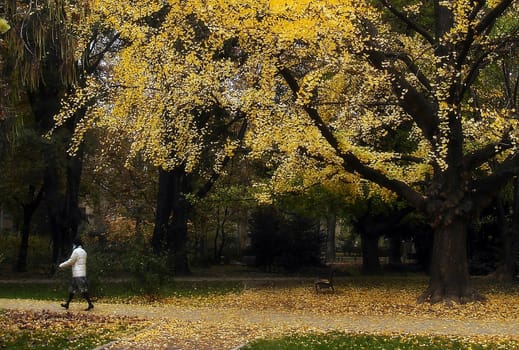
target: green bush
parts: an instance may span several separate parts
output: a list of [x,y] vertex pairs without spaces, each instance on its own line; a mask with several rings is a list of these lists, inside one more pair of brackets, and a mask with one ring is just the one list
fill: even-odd
[[164,255],[155,256],[152,252],[140,250],[127,255],[127,265],[129,268],[131,273],[133,284],[133,288],[142,293],[151,297],[155,297],[159,295],[160,291],[170,276],[167,257]]
[[86,245],[88,253],[88,274],[90,287],[94,295],[99,296],[103,296],[104,292],[104,287],[100,280],[109,278],[117,280],[130,280],[130,286],[136,293],[152,296],[156,296],[168,278],[169,272],[166,257],[154,255],[151,251],[143,247],[143,244],[137,240],[126,240],[121,242],[115,241],[108,241],[101,244],[91,239]]

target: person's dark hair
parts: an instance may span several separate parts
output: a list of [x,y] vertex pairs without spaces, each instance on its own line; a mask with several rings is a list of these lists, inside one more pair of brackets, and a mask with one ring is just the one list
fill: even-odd
[[80,238],[78,237],[77,237],[73,240],[73,244],[77,246],[82,246],[82,242]]

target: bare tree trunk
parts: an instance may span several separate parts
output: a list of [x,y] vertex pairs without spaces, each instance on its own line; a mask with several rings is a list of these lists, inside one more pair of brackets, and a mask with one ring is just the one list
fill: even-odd
[[168,231],[168,238],[169,242],[168,247],[168,251],[173,254],[174,270],[176,275],[189,275],[191,271],[190,270],[188,260],[188,251],[187,247],[188,237],[188,223],[189,205],[186,199],[183,199],[173,207],[173,220]]
[[159,186],[157,194],[157,202],[156,209],[154,230],[151,242],[154,254],[159,254],[163,252],[166,246],[166,238],[172,209],[171,206],[171,188],[172,176],[170,172],[160,169],[159,172]]
[[503,205],[501,199],[497,197],[498,205],[498,217],[501,236],[501,252],[497,268],[493,276],[499,280],[506,281],[510,281],[514,280],[517,272],[516,259],[517,245],[517,241],[519,234],[519,177],[514,178],[513,195],[513,201],[512,218],[507,222]]
[[38,190],[40,191],[35,196],[35,188],[31,185],[29,190],[31,199],[29,203],[23,205],[23,225],[21,231],[21,238],[17,262],[15,267],[15,271],[19,272],[23,272],[27,271],[27,262],[29,243],[30,227],[34,213],[37,209],[41,201],[43,189]]
[[337,224],[336,215],[333,213],[328,215],[327,222],[327,235],[326,262],[331,263],[335,262],[336,256],[335,246],[336,234],[336,222]]
[[379,236],[376,232],[371,232],[368,230],[362,230],[361,235],[362,261],[362,272],[365,274],[375,274],[380,273],[381,269],[379,258],[378,244]]
[[176,169],[171,172],[172,179],[171,186],[171,199],[172,219],[167,232],[167,248],[170,255],[170,261],[173,261],[175,274],[178,275],[186,275],[190,274],[190,270],[188,262],[188,227],[189,215],[192,209],[189,201],[185,196],[191,192],[190,183],[190,179],[183,169]]
[[461,303],[465,303],[470,301],[483,300],[485,299],[469,287],[469,281],[467,252],[467,230],[465,218],[458,216],[454,216],[449,224],[442,227],[438,227],[434,233],[434,238],[432,256],[431,273],[429,285],[425,292],[418,299],[419,302],[428,301],[432,303],[436,303],[441,301]]
[[227,217],[229,216],[229,209],[226,207],[224,211],[223,219],[221,223],[221,229],[220,227],[221,237],[220,242],[218,250],[218,256],[221,262],[221,258],[223,255],[223,251],[227,240],[227,236],[225,228],[225,225],[227,221]]
[[47,214],[52,240],[52,274],[54,271],[55,267],[59,260],[65,256],[66,246],[67,242],[69,242],[65,228],[65,220],[62,207],[63,203],[59,193],[59,172],[56,163],[55,147],[51,146],[48,146],[45,156],[46,166],[44,177],[44,187],[45,199],[47,210]]
[[218,249],[218,239],[220,235],[221,226],[220,221],[220,207],[218,206],[217,212],[216,214],[217,218],[215,235],[213,245],[213,257],[216,264],[220,263],[220,257]]
[[402,264],[402,238],[401,234],[397,232],[393,232],[390,238],[389,264],[394,266],[398,266]]

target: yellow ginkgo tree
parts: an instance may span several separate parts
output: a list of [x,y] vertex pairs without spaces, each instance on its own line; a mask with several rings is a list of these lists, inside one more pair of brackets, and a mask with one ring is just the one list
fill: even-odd
[[[321,136],[319,150],[321,155],[333,153],[334,158],[324,157],[327,161],[393,192],[427,216],[434,231],[430,285],[419,300],[434,302],[449,300],[460,302],[479,300],[481,296],[469,286],[467,250],[467,226],[480,210],[489,204],[500,187],[519,173],[519,159],[517,151],[517,94],[504,94],[500,84],[490,88],[477,83],[488,67],[507,58],[510,53],[517,54],[517,21],[510,21],[517,9],[517,4],[510,0],[488,2],[446,1],[421,2],[373,1],[374,8],[360,8],[351,15],[360,17],[354,30],[357,36],[353,42],[344,41],[317,56],[312,62],[302,61],[297,65],[277,64],[279,74],[293,93],[294,105],[299,105],[297,116],[307,116],[307,124],[318,129]],[[398,149],[407,142],[394,143],[389,149],[380,142],[406,128],[408,140],[413,146],[406,150]],[[327,40],[320,38],[307,39],[303,30],[298,39],[297,50],[320,45]],[[477,98],[493,90],[498,98],[492,101]],[[373,11],[379,15],[367,16],[365,10]],[[335,27],[343,28],[338,21]],[[329,36],[335,37],[332,29]]]
[[[312,2],[290,1],[271,2],[265,11],[256,8],[256,14],[240,17],[241,49],[248,53],[248,60],[261,55],[261,71],[257,72],[272,92],[269,101],[257,100],[268,111],[267,115],[251,112],[251,141],[256,150],[271,147],[267,140],[276,140],[275,145],[287,154],[299,152],[367,180],[396,194],[427,217],[434,231],[430,284],[419,300],[434,302],[445,300],[463,302],[482,299],[469,285],[467,246],[467,226],[492,200],[499,189],[519,173],[517,146],[517,93],[506,93],[505,83],[489,87],[478,83],[490,67],[517,53],[518,22],[513,20],[518,4],[511,0],[487,2],[447,1],[420,2],[379,0],[370,4],[327,1]],[[395,143],[390,140],[403,131],[408,138]],[[480,99],[494,90],[496,100]],[[256,17],[257,24],[251,27],[245,23]],[[261,30],[261,42],[253,41]]]
[[[475,97],[494,88],[477,85],[486,68],[517,51],[517,24],[512,19],[518,5],[512,0],[488,1],[395,1],[301,0],[225,1],[219,0],[167,1],[92,0],[89,7],[120,35],[124,48],[111,58],[114,69],[76,96],[80,104],[84,95],[103,89],[107,93],[89,112],[83,128],[102,127],[110,131],[113,146],[120,137],[131,143],[130,156],[139,154],[161,169],[165,194],[177,191],[178,202],[164,201],[155,234],[157,247],[163,242],[178,255],[177,264],[184,265],[188,203],[193,195],[193,174],[201,175],[209,186],[239,146],[243,135],[253,154],[276,154],[276,164],[282,164],[276,176],[290,184],[291,169],[302,156],[312,160],[314,183],[334,173],[356,190],[361,178],[404,200],[428,218],[434,230],[434,242],[430,284],[421,299],[436,302],[441,300],[468,301],[480,298],[469,286],[466,244],[468,222],[491,200],[497,189],[519,173],[519,158],[517,154],[517,103],[500,105],[489,99],[483,106]],[[490,161],[496,162],[492,169],[487,166]],[[499,25],[506,19],[508,26]]]

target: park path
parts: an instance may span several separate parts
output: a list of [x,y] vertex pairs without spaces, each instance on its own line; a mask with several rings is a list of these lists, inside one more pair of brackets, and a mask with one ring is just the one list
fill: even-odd
[[[173,349],[222,350],[237,349],[242,344],[255,338],[301,331],[323,332],[328,331],[413,334],[434,335],[448,335],[468,337],[511,337],[519,340],[519,324],[515,322],[507,322],[496,320],[468,320],[438,319],[422,317],[399,316],[367,316],[336,313],[332,314],[314,313],[310,311],[289,313],[267,310],[253,310],[230,308],[191,307],[170,305],[162,305],[158,306],[97,303],[93,312],[97,314],[113,316],[128,316],[143,317],[153,321],[153,326],[133,336],[102,346],[97,349]],[[8,309],[64,312],[57,302],[17,299],[0,299],[0,308]],[[82,312],[83,303],[72,303],[70,312]]]

